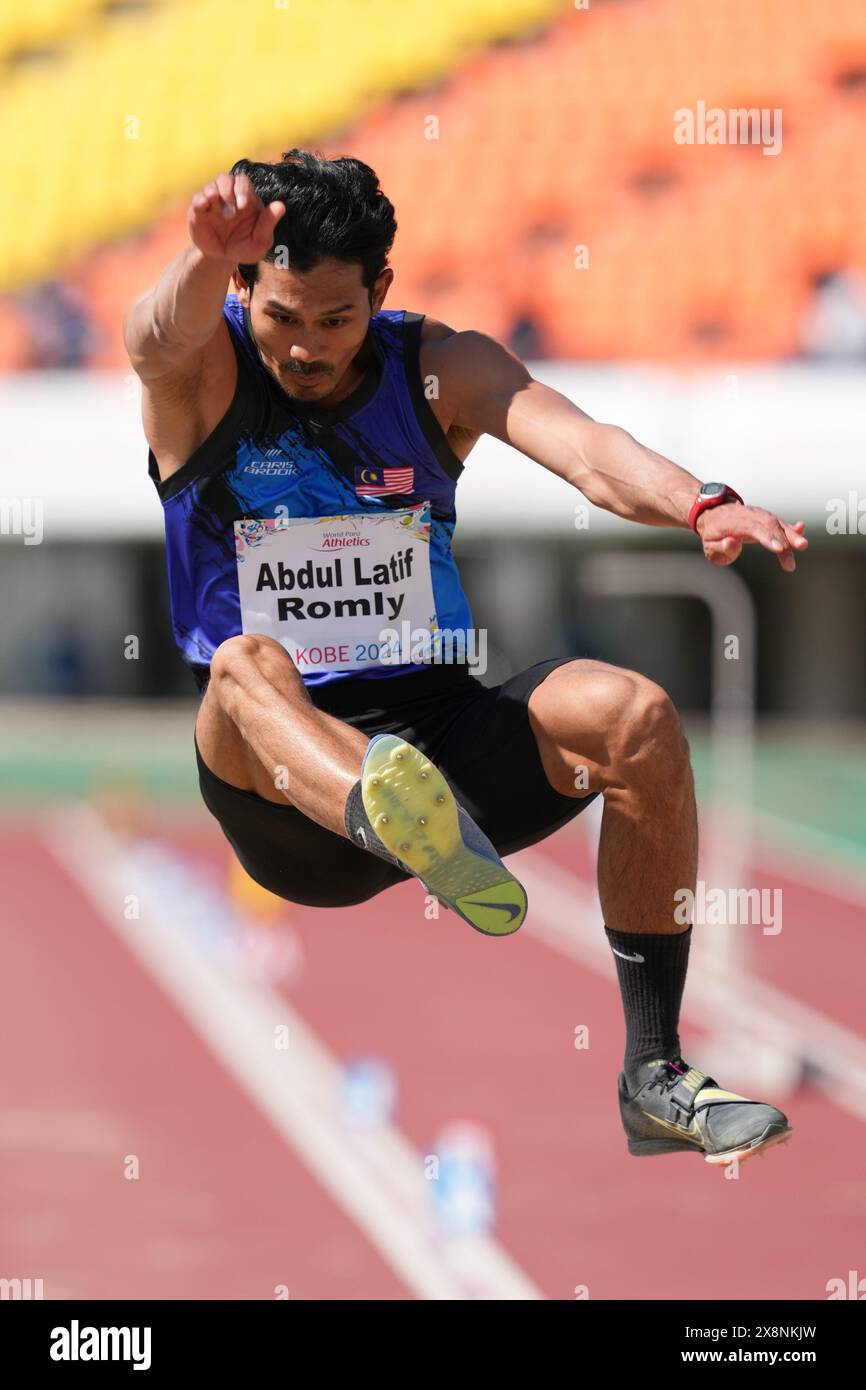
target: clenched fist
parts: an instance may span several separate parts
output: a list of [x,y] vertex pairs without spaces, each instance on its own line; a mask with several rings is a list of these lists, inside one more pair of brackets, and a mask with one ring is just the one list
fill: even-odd
[[248,174],[221,173],[193,197],[188,213],[188,227],[192,242],[204,256],[233,264],[251,264],[263,259],[272,246],[275,227],[286,211],[285,204],[276,200],[266,207],[256,193]]

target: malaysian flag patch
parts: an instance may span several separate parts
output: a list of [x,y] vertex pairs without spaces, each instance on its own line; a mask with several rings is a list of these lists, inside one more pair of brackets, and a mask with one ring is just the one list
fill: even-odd
[[414,467],[393,467],[362,465],[355,465],[355,490],[358,497],[377,496],[393,493],[408,494],[412,492],[414,484]]

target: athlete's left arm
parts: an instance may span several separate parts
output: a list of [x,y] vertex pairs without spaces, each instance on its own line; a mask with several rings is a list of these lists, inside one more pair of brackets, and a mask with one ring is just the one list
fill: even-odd
[[[559,392],[535,380],[516,356],[492,337],[472,331],[456,333],[446,341],[448,394],[453,406],[453,423],[477,434],[487,433],[507,443],[578,488],[589,501],[626,519],[649,525],[688,528],[688,514],[702,482],[666,458],[638,442],[622,427],[596,422]],[[707,509],[696,523],[706,558],[722,566],[737,559],[745,543],[757,542],[776,554],[785,571],[795,569],[794,551],[807,548],[803,521],[790,525],[765,509],[731,503]]]

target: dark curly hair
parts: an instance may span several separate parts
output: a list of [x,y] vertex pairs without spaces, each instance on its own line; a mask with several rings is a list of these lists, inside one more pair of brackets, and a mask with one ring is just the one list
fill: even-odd
[[[397,228],[394,208],[380,188],[378,177],[368,165],[350,156],[329,160],[307,150],[293,149],[283,154],[280,163],[262,163],[240,158],[232,167],[231,174],[246,173],[264,205],[279,199],[287,210],[275,229],[272,249],[263,259],[274,262],[277,258],[277,248],[287,247],[289,266],[303,274],[312,269],[322,260],[329,257],[361,265],[363,285],[369,290],[386,266]],[[256,283],[257,265],[239,265],[238,270],[250,288]]]

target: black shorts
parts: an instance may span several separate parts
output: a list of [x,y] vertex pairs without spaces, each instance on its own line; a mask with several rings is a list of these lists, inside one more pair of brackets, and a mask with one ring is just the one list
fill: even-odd
[[[439,768],[459,801],[503,856],[537,843],[581,812],[595,796],[571,797],[555,791],[546,779],[526,709],[530,694],[552,670],[572,659],[567,657],[542,661],[493,688],[485,688],[465,666],[435,665],[423,671],[376,680],[352,677],[309,691],[313,704],[370,736],[383,732],[398,733],[426,754]],[[281,806],[221,780],[204,763],[196,743],[200,788],[206,807],[215,816],[247,874],[272,893],[298,904],[338,908],[361,902],[412,876],[320,825],[289,804]]]

